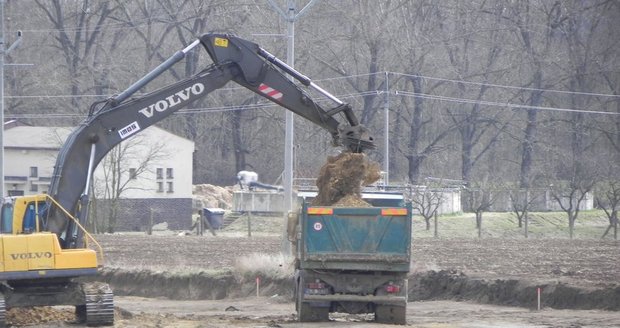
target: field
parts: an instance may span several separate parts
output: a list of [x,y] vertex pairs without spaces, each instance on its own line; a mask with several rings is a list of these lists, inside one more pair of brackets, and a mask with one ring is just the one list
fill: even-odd
[[[612,327],[620,325],[620,243],[609,238],[600,240],[606,224],[599,213],[591,212],[582,219],[575,232],[576,239],[568,239],[566,231],[561,228],[563,217],[559,213],[535,214],[529,239],[525,239],[508,214],[492,214],[483,220],[483,238],[478,239],[472,215],[439,217],[439,238],[433,238],[433,229],[426,231],[424,222],[416,217],[412,254],[412,274],[410,280],[410,299],[408,322],[420,327],[430,327],[442,322],[446,327],[477,327],[509,324],[521,327],[589,326],[594,327]],[[252,236],[248,238],[246,218],[241,218],[214,236],[208,233],[203,236],[188,235],[167,231],[150,236],[140,233],[113,234],[96,236],[106,253],[104,277],[115,289],[119,308],[117,326],[255,327],[302,327],[295,322],[291,279],[291,258],[279,255],[282,248],[280,218],[253,216],[252,221]],[[317,324],[303,327],[329,327],[335,323],[350,327],[374,327],[365,317],[343,315],[333,317],[332,324]],[[544,312],[531,312],[536,306],[535,289],[542,288]],[[262,279],[257,298],[255,277]],[[243,311],[224,311],[230,306]],[[437,304],[434,312],[428,304]],[[553,309],[574,309],[568,312]]]

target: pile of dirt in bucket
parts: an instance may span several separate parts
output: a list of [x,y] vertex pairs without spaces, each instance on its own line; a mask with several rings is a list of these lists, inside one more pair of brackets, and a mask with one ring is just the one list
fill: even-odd
[[379,164],[370,160],[364,153],[343,152],[336,156],[329,156],[326,162],[321,169],[316,183],[319,190],[318,194],[311,204],[317,206],[354,207],[369,207],[370,205],[361,198],[361,193],[362,187],[373,183],[380,179],[380,168]]

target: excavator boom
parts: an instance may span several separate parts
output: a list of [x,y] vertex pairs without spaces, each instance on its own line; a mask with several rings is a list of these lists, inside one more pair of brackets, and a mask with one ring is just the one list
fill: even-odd
[[[87,218],[91,180],[94,170],[107,153],[118,144],[166,118],[180,109],[233,81],[326,129],[333,136],[333,142],[357,153],[374,147],[373,139],[356,118],[351,107],[319,87],[306,77],[255,44],[237,37],[223,34],[206,34],[172,56],[121,93],[92,105],[88,116],[67,138],[58,155],[47,194],[11,197],[4,199],[0,221],[0,328],[5,326],[5,309],[13,307],[75,305],[76,319],[89,325],[109,325],[114,323],[113,293],[108,285],[98,282],[82,282],[73,278],[97,274],[100,264],[95,251],[85,246],[83,226]],[[204,46],[214,63],[195,75],[147,94],[136,96],[134,94],[186,56],[186,53],[198,45]],[[334,103],[334,107],[324,109],[295,83],[285,76],[286,72],[301,84],[318,92]],[[346,120],[342,123],[334,117],[341,113]]]
[[[350,106],[319,87],[308,78],[287,65],[254,43],[231,35],[221,34],[205,34],[189,46],[175,54],[120,94],[93,105],[86,120],[71,133],[59,153],[48,192],[58,203],[77,217],[80,223],[85,223],[88,210],[90,179],[94,169],[107,153],[117,144],[169,116],[173,113],[232,81],[324,128],[332,135],[334,145],[339,145],[357,153],[374,147],[374,140],[365,127],[360,125]],[[145,95],[130,98],[139,90],[183,58],[185,54],[198,44],[202,44],[214,63],[196,75]],[[82,234],[63,212],[51,208],[45,224],[48,231],[54,232],[60,237],[63,248],[82,247]],[[325,109],[282,72],[286,72],[302,84],[316,90],[334,103],[335,107]],[[341,112],[347,122],[340,122],[334,117]]]

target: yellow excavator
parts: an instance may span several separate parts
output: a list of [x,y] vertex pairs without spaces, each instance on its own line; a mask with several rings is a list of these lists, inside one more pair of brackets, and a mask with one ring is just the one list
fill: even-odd
[[[104,283],[84,283],[78,278],[97,274],[102,264],[102,250],[83,227],[89,212],[89,194],[93,171],[106,154],[116,145],[232,81],[326,129],[332,136],[334,146],[341,146],[350,151],[359,152],[375,147],[373,138],[365,127],[359,123],[350,105],[343,102],[320,87],[303,75],[254,43],[229,34],[207,33],[176,53],[121,93],[91,105],[88,116],[69,136],[59,151],[48,193],[40,195],[8,197],[3,200],[0,222],[0,326],[6,325],[5,314],[7,309],[17,307],[75,305],[77,319],[91,325],[110,325],[114,320],[113,291]],[[213,61],[211,65],[195,75],[150,93],[132,97],[139,90],[181,60],[197,45],[202,45]],[[335,106],[323,109],[303,88],[310,88],[328,98]],[[345,118],[342,124],[336,117]]]

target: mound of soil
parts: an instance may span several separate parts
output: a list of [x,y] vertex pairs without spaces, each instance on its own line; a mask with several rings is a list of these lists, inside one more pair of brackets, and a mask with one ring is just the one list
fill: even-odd
[[200,210],[204,207],[211,208],[217,208],[230,209],[232,206],[232,201],[233,187],[223,187],[207,184],[192,185],[194,186],[192,192],[194,200],[194,211]]
[[379,164],[368,159],[366,155],[361,153],[344,152],[336,156],[329,156],[326,162],[321,169],[316,183],[319,191],[317,197],[313,200],[312,205],[316,206],[361,207],[370,205],[361,199],[361,188],[375,182],[380,179],[380,168]]
[[75,320],[75,314],[73,309],[65,308],[61,309],[50,307],[34,307],[30,308],[13,308],[6,311],[6,320],[9,325],[20,326],[26,325],[41,324],[53,322],[63,322],[61,321],[69,322]]

